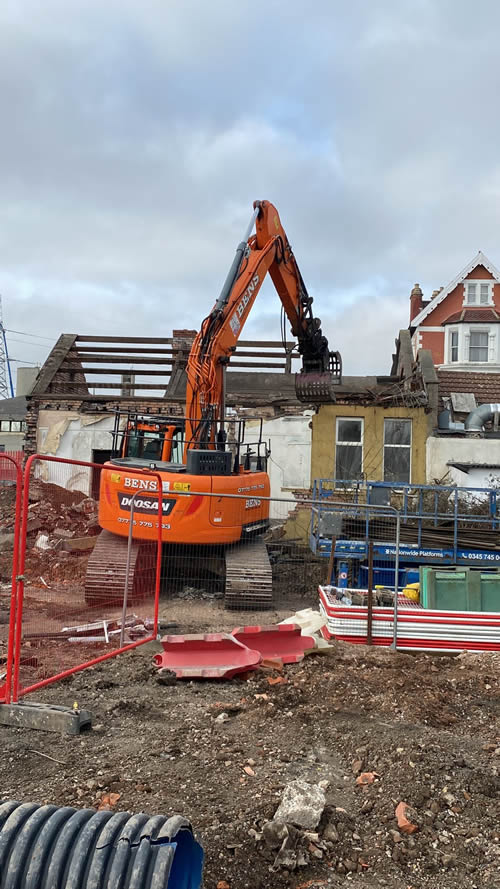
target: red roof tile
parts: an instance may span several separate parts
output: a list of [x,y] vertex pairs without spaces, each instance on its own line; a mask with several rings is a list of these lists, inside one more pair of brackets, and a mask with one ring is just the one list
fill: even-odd
[[442,322],[442,326],[449,324],[463,321],[466,322],[500,322],[500,317],[494,309],[490,308],[478,308],[476,309],[463,309],[461,312],[455,313]]
[[460,393],[471,393],[475,395],[477,404],[492,403],[500,403],[500,373],[488,372],[448,371],[438,370],[439,390],[440,398],[450,396],[451,392]]

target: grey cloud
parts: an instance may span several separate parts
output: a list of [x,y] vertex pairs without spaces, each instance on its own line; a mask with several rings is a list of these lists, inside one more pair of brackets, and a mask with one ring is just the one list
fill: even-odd
[[[450,279],[480,247],[500,265],[495,233],[499,230],[500,165],[497,158],[499,125],[494,114],[499,84],[496,61],[500,8],[493,0],[482,0],[473,10],[465,0],[417,0],[413,3],[318,0],[307,8],[297,0],[187,1],[87,0],[8,3],[0,6],[0,95],[3,123],[0,145],[0,283],[7,326],[55,337],[62,331],[127,333],[132,326],[145,335],[177,326],[197,327],[218,293],[256,197],[275,201],[332,346],[343,351],[347,373],[387,372],[396,331],[407,322],[408,294],[416,279],[429,291]],[[279,335],[279,304],[269,284],[263,290],[247,327],[251,335]]]

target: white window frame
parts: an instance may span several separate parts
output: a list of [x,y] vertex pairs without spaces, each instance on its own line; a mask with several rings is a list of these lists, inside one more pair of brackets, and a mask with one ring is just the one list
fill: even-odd
[[[463,283],[464,288],[463,307],[476,307],[492,306],[494,305],[493,294],[493,289],[495,282],[493,279],[466,279]],[[468,298],[468,289],[469,285],[476,285],[476,293],[478,298],[474,302],[470,302]],[[480,297],[481,285],[488,285],[488,298],[486,302],[480,302]]]
[[[456,364],[460,363],[460,330],[456,327],[454,328],[449,328],[447,332],[448,334],[448,364]],[[455,362],[452,357],[453,345],[453,335],[456,334],[457,338],[457,357]]]
[[[341,416],[336,417],[335,438],[334,469],[333,469],[335,478],[336,478],[337,456],[337,447],[340,443],[343,446],[361,447],[361,471],[360,475],[362,476],[364,472],[364,418],[355,416]],[[355,421],[361,423],[361,434],[359,442],[353,442],[339,441],[338,433],[339,429],[339,423],[342,421]],[[348,481],[346,480],[338,480],[341,481]]]
[[[467,347],[466,356],[467,363],[474,364],[485,365],[491,361],[491,351],[492,347],[491,340],[491,333],[490,328],[480,327],[475,325],[470,328],[466,337],[466,341]],[[487,357],[486,361],[473,361],[470,357],[470,348],[485,348],[483,347],[471,347],[471,333],[486,334],[487,338],[487,344],[486,349],[487,353]]]
[[[488,365],[500,365],[498,337],[500,333],[500,325],[493,323],[489,325],[484,325],[477,322],[461,323],[455,326],[445,325],[444,357],[443,366],[456,368],[461,367],[482,368]],[[473,332],[488,333],[488,362],[473,362],[469,361],[470,335]],[[451,362],[451,336],[452,332],[458,332],[458,361]]]
[[[399,482],[399,484],[411,484],[412,476],[412,456],[413,434],[413,427],[412,418],[404,417],[384,417],[383,438],[383,457],[382,476],[385,481],[385,451],[386,447],[385,438],[385,425],[387,420],[404,420],[410,423],[410,440],[409,444],[388,444],[387,447],[392,448],[400,448],[409,449],[410,458],[409,473],[409,478],[408,482]],[[394,482],[394,486],[398,484],[398,482]]]

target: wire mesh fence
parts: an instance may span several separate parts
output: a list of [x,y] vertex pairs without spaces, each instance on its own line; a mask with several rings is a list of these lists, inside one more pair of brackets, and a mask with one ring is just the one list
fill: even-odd
[[[400,562],[400,517],[398,511],[388,506],[373,506],[357,502],[334,502],[329,495],[315,502],[312,509],[311,534],[310,540],[313,551],[327,556],[329,561],[328,582],[320,587],[320,608],[327,622],[327,635],[350,642],[397,646],[398,610],[411,604],[410,583],[418,581],[418,571],[403,567]],[[404,587],[406,594],[400,594]]]
[[13,649],[16,615],[17,571],[19,552],[19,539],[22,485],[22,472],[20,462],[14,454],[0,453],[0,702],[10,702],[13,660]]
[[215,494],[209,491],[170,491],[164,495],[171,504],[168,527],[163,530],[162,593],[164,601],[194,600],[211,601],[231,610],[262,610],[281,607],[299,607],[317,601],[318,583],[325,579],[325,559],[312,554],[309,543],[311,502],[267,497],[243,484],[243,492],[238,494]]
[[0,487],[17,484],[17,467],[22,466],[23,458],[24,455],[22,451],[8,450],[0,450]]
[[219,609],[254,611],[274,609],[293,610],[318,605],[319,590],[329,597],[328,607],[345,623],[332,625],[332,634],[358,641],[377,640],[378,607],[392,612],[392,631],[395,635],[399,589],[410,579],[399,567],[399,514],[394,509],[332,499],[270,498],[244,474],[237,494],[213,493],[211,476],[199,476],[200,490],[193,490],[193,481],[167,479],[151,468],[138,469],[126,464],[101,465],[37,456],[28,461],[25,472],[17,592],[17,618],[15,624],[14,698],[92,663],[156,636],[160,603],[174,619],[177,605],[188,600],[211,602]]
[[[102,529],[102,517],[107,508],[114,509],[113,496],[118,506],[118,491],[101,484],[102,465],[37,456],[28,460],[25,471],[17,600],[17,620],[15,641],[14,698],[96,661],[113,655],[124,648],[155,638],[160,582],[162,493],[148,497],[147,545],[140,549],[128,532],[130,521],[139,526],[143,516],[140,499],[125,494],[121,496],[119,534],[113,535]],[[157,474],[131,470],[128,477],[137,477],[152,490],[161,491]],[[130,578],[135,568],[135,586]]]

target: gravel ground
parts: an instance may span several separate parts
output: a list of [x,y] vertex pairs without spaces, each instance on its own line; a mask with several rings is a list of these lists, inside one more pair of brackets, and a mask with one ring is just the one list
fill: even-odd
[[[273,673],[261,672],[228,682],[181,682],[160,686],[151,667],[151,655],[160,648],[154,642],[49,687],[32,698],[72,706],[74,701],[93,712],[93,730],[77,738],[0,727],[3,767],[0,771],[0,797],[79,806],[98,806],[104,794],[116,793],[116,810],[181,813],[190,818],[205,848],[205,888],[215,889],[222,880],[232,889],[270,889],[328,886],[464,889],[500,887],[500,740],[498,679],[500,654],[465,654],[454,658],[418,656],[338,643],[328,655],[309,656],[300,664],[284,668],[285,682],[270,685]],[[266,838],[265,824],[273,817],[286,785],[298,778],[323,786],[327,801],[319,827],[308,835],[294,831],[301,867],[277,861],[277,850]],[[164,603],[161,618],[178,622],[178,633],[230,629],[246,618],[229,614],[216,602],[185,601]],[[402,801],[412,808],[413,834],[398,830],[394,809]],[[251,616],[246,622],[271,623],[289,613],[283,611]]]

